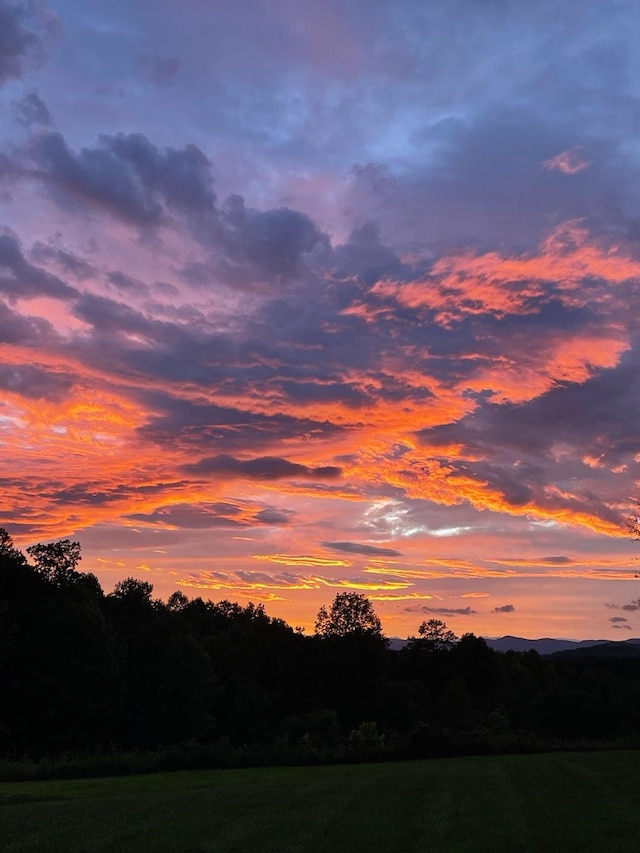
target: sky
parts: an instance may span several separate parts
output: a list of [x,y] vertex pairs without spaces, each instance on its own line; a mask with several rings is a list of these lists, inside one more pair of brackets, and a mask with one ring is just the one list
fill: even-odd
[[640,10],[634,0],[486,0],[243,0],[237,3],[154,0],[0,0],[0,521],[20,547],[65,538],[81,541],[84,571],[95,572],[107,592],[129,575],[152,583],[158,598],[180,589],[189,597],[263,603],[268,614],[311,632],[319,607],[354,589],[369,596],[388,636],[407,637],[427,618],[442,619],[458,634],[624,639],[640,635],[640,552],[627,527],[640,491],[640,341],[637,302],[640,279]]

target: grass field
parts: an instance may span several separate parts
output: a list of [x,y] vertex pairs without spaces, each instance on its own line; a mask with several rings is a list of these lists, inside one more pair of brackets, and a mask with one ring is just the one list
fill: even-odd
[[329,767],[203,771],[88,780],[0,783],[0,849],[5,853],[24,851],[79,853],[86,851],[140,851],[190,853],[198,851],[266,853],[357,853],[438,851],[442,853],[516,853],[522,851],[593,853],[640,850],[640,752],[612,752],[480,757]]

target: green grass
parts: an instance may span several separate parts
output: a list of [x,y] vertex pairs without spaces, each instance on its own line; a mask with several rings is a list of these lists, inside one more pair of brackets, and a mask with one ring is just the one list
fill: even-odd
[[0,783],[0,848],[3,852],[34,851],[83,853],[87,851],[150,851],[154,853],[233,853],[371,853],[384,852],[492,853],[530,851],[573,853],[597,853],[640,850],[640,818],[637,793],[640,788],[640,752],[612,752],[480,757],[329,767],[205,771],[85,780]]

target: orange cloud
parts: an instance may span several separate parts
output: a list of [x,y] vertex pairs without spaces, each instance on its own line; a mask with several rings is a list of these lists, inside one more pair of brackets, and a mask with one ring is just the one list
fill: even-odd
[[352,565],[351,561],[338,559],[327,558],[318,556],[306,555],[273,554],[259,555],[253,554],[253,559],[292,566],[307,566],[330,567],[348,567]]
[[[468,252],[441,258],[433,265],[427,279],[409,282],[380,281],[372,289],[372,293],[381,298],[393,299],[401,306],[414,309],[425,308],[435,312],[437,322],[447,325],[466,316],[492,314],[498,317],[536,313],[540,302],[548,300],[552,296],[570,302],[584,302],[593,295],[595,285],[591,279],[618,284],[640,276],[640,263],[615,245],[596,241],[579,222],[569,221],[559,226],[540,243],[538,254],[515,257],[503,256],[496,252],[489,252],[479,255]],[[573,294],[580,287],[580,294]]]

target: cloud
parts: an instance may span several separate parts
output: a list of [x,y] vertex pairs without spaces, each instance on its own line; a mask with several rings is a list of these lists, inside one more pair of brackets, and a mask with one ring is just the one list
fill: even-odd
[[45,270],[32,264],[25,258],[22,246],[18,238],[6,229],[0,228],[0,293],[4,293],[11,299],[23,297],[49,296],[60,299],[69,299],[78,295],[78,291],[56,276],[49,273]]
[[295,513],[288,510],[279,510],[266,508],[256,513],[253,517],[254,521],[267,525],[278,526],[286,526],[292,523]]
[[[202,403],[200,399],[191,400],[159,390],[139,393],[140,401],[150,413],[146,423],[138,428],[141,437],[163,446],[176,442],[192,450],[192,457],[213,446],[241,452],[248,446],[256,450],[265,446],[273,446],[283,439],[304,435],[324,436],[328,437],[340,435],[341,427],[337,424],[312,420],[300,414],[296,417],[290,414],[272,414],[251,410],[251,401],[235,400],[239,406],[245,404],[247,408],[234,408],[223,394],[218,399],[220,403]],[[202,355],[204,348],[195,341],[195,346],[186,338],[178,358],[173,355],[177,341],[153,352],[144,352],[143,374],[148,371],[154,375],[189,378],[195,382],[203,368]],[[239,476],[242,469],[230,462],[216,462],[216,457],[206,457],[190,469],[190,473],[208,476],[210,465],[226,465]],[[210,375],[215,341],[210,341],[208,347],[209,355],[204,380]],[[307,480],[307,466],[302,466],[301,476]],[[295,471],[289,467],[287,476],[293,476]],[[97,315],[95,321],[99,328],[100,319]],[[278,470],[284,471],[286,466],[281,466]]]
[[71,277],[79,281],[83,281],[99,275],[95,267],[84,258],[56,245],[37,241],[31,250],[29,256],[32,260],[42,263],[46,266],[51,265],[55,266],[63,277]]
[[43,63],[45,56],[45,42],[52,35],[56,25],[56,19],[52,12],[40,4],[6,0],[0,0],[0,87],[12,79],[21,79],[29,69]]
[[[16,148],[16,162],[6,165],[9,177],[42,182],[62,209],[77,212],[79,207],[109,213],[128,225],[143,229],[174,225],[178,219],[184,221],[190,232],[213,256],[202,262],[185,264],[184,272],[194,283],[222,279],[233,286],[254,287],[256,272],[261,282],[270,282],[274,276],[292,277],[302,272],[303,259],[315,250],[330,254],[329,239],[307,214],[284,206],[263,210],[247,208],[243,197],[235,194],[227,198],[221,210],[217,206],[210,159],[195,144],[187,144],[181,149],[157,146],[143,133],[101,135],[95,145],[74,150],[60,132],[48,130],[33,137],[21,148]],[[35,96],[28,96],[17,109],[24,120],[45,122],[45,105]]]
[[560,555],[556,556],[549,556],[540,558],[540,562],[549,564],[554,565],[568,565],[574,562],[573,559],[565,555]]
[[[187,481],[173,481],[149,483],[140,483],[132,482],[119,484],[109,483],[104,480],[90,480],[84,479],[80,482],[66,485],[58,481],[39,480],[40,494],[59,506],[72,505],[79,507],[83,505],[99,506],[139,504],[151,500],[170,497],[179,493],[188,485]],[[130,516],[138,519],[152,522],[163,521],[172,512],[173,506],[147,515],[140,513]],[[177,511],[185,507],[177,505]]]
[[116,288],[119,292],[133,294],[148,295],[150,288],[143,282],[118,270],[108,272],[106,277],[108,282]]
[[132,513],[127,517],[132,520],[140,521],[150,524],[158,524],[164,527],[171,527],[191,529],[207,529],[221,527],[227,527],[231,528],[248,526],[249,522],[241,506],[225,502],[194,504],[177,504],[156,509],[150,513]]
[[253,554],[253,558],[257,560],[293,566],[330,567],[347,567],[351,565],[350,561],[326,558],[321,556],[293,554]]
[[144,79],[159,87],[164,87],[172,84],[176,79],[180,66],[180,60],[176,57],[162,58],[155,54],[151,53],[145,53],[138,56],[135,62],[135,67],[142,77]]
[[636,598],[635,601],[632,601],[628,604],[617,605],[615,604],[607,605],[608,607],[617,608],[621,610],[625,610],[630,613],[635,613],[636,610],[640,610],[640,598]]
[[190,144],[181,149],[156,147],[143,133],[104,135],[100,137],[96,146],[75,152],[59,132],[48,132],[38,136],[32,141],[29,154],[37,169],[30,172],[31,177],[45,182],[61,205],[72,209],[80,202],[108,212],[131,224],[141,227],[158,225],[166,221],[170,211],[215,219],[215,196],[208,158],[197,146]]
[[507,604],[502,606],[498,606],[490,611],[493,613],[510,613],[515,612],[515,606],[511,604]]
[[[629,464],[640,451],[640,441],[631,426],[640,415],[634,389],[639,385],[634,358],[630,358],[581,382],[562,383],[526,402],[482,403],[471,413],[455,422],[418,432],[419,441],[436,457],[451,458],[450,448],[455,448],[454,469],[459,476],[465,475],[500,495],[503,502],[513,508],[527,507],[556,518],[581,517],[593,529],[608,530],[613,534],[623,531],[623,517],[614,507],[609,507],[599,494],[598,481],[587,467],[595,471],[591,458],[607,469]],[[573,477],[581,481],[583,487],[559,489],[553,485],[560,477],[565,483]],[[557,453],[559,446],[566,449],[559,457]],[[591,479],[593,488],[585,486]]]
[[556,170],[568,175],[574,175],[588,167],[591,163],[583,157],[579,146],[574,147],[566,150],[543,162],[543,168],[550,170]]
[[74,384],[74,377],[66,373],[46,369],[29,365],[20,364],[14,365],[0,364],[0,390],[34,400],[45,400],[51,402],[58,402],[65,398]]
[[348,542],[321,542],[321,546],[335,551],[373,557],[388,557],[401,556],[402,552],[393,549],[363,544]]
[[293,477],[300,477],[306,479],[335,479],[341,476],[341,469],[334,466],[309,467],[280,458],[267,456],[246,460],[240,460],[230,456],[221,454],[217,456],[203,459],[196,463],[188,464],[183,467],[186,472],[197,475],[213,476],[215,475],[230,478],[243,478],[270,481]]
[[628,612],[633,612],[640,611],[640,598],[639,598],[629,603],[621,605],[616,604],[612,603],[605,603],[605,607],[609,609],[619,609]]
[[13,103],[13,110],[16,121],[25,127],[30,127],[37,126],[44,127],[52,125],[52,117],[45,103],[39,96],[37,92],[33,91],[24,96],[21,100]]
[[[58,335],[52,323],[42,318],[26,317],[13,310],[0,299],[0,343],[4,343],[18,346],[31,344],[35,341],[39,341],[42,345],[50,344],[58,340]],[[0,277],[0,289],[3,281]]]
[[625,623],[629,621],[624,617],[614,616],[613,617],[609,617],[609,621],[612,623]]
[[[291,275],[297,271],[302,256],[311,252],[319,242],[327,241],[310,217],[303,213],[284,207],[263,211],[246,209],[244,199],[237,194],[226,200],[222,213],[224,225],[220,245],[231,264],[247,265],[259,269],[264,276]],[[231,275],[231,268],[226,267],[227,274]]]
[[455,616],[460,615],[465,616],[472,615],[476,615],[477,611],[473,610],[469,605],[465,608],[432,607],[426,606],[418,606],[414,607],[408,607],[404,608],[404,612],[413,613],[418,613],[448,616]]

